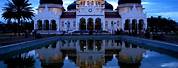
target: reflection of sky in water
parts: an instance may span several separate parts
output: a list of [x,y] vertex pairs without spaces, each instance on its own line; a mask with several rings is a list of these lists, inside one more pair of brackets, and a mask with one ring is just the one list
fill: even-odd
[[0,62],[0,68],[7,68],[7,65],[3,63],[5,62],[1,61]]
[[178,68],[178,60],[174,58],[172,58],[166,55],[157,53],[157,52],[148,51],[143,55],[144,59],[142,61],[141,68]]
[[66,56],[64,62],[63,68],[77,68],[74,62],[70,61],[68,57],[69,56]]
[[118,63],[118,61],[115,54],[114,53],[112,60],[105,64],[107,65],[103,66],[103,68],[119,68]]

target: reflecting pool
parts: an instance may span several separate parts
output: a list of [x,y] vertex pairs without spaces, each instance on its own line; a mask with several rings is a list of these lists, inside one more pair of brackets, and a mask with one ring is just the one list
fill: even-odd
[[141,47],[124,41],[118,40],[59,40],[61,41],[57,41],[49,42],[52,44],[48,45],[45,45],[42,47],[35,48],[27,52],[11,56],[8,57],[1,60],[0,61],[0,68],[178,68],[178,59],[164,54]]

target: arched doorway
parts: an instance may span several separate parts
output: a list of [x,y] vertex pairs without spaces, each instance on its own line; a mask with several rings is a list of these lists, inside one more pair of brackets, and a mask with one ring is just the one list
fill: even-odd
[[132,21],[132,32],[133,34],[137,34],[137,21],[138,20],[134,19]]
[[140,19],[139,22],[138,26],[139,32],[139,34],[141,34],[143,29],[144,21],[145,20]]
[[38,20],[37,22],[38,30],[42,30],[42,20]]
[[87,30],[91,31],[95,30],[94,29],[93,19],[91,18],[89,18],[87,24]]
[[95,21],[95,30],[99,31],[99,30],[103,29],[101,27],[101,19],[99,18],[98,17]]
[[130,20],[128,18],[126,21],[125,19],[124,29],[125,31],[130,33]]
[[45,30],[49,30],[49,22],[50,21],[46,20],[44,22],[45,29],[44,27]]
[[55,20],[51,20],[51,29],[53,30],[57,30],[57,25]]
[[80,30],[86,30],[86,20],[83,18],[81,18],[80,21]]

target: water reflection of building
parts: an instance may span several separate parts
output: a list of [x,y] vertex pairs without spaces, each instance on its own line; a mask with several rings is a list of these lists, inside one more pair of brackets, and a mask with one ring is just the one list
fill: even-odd
[[118,63],[119,66],[123,66],[120,68],[125,68],[127,67],[124,67],[132,64],[136,66],[134,67],[139,67],[139,64],[136,63],[140,63],[142,58],[142,53],[143,55],[144,51],[145,50],[141,49],[135,45],[130,44],[119,40],[64,40],[56,42],[56,46],[55,44],[51,45],[48,45],[50,46],[45,48],[39,49],[36,51],[39,53],[39,57],[41,61],[43,66],[46,65],[50,66],[50,64],[58,64],[58,67],[62,67],[64,63],[64,59],[66,56],[68,57],[70,61],[75,63],[77,67],[84,68],[101,68],[110,61],[112,60],[113,56],[113,54],[115,54],[117,59],[119,60]]

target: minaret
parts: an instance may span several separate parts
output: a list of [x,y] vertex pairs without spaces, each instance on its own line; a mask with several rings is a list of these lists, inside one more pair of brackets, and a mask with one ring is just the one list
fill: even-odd
[[143,12],[143,8],[141,4],[141,0],[119,0],[118,3],[118,10],[120,14],[125,13],[129,13],[127,12],[132,11],[132,9],[135,5],[135,7],[137,11],[137,12],[142,13]]
[[144,10],[144,9],[141,3],[141,0],[119,0],[118,3],[118,7],[117,9],[119,13],[121,16],[122,21],[120,25],[122,26],[122,30],[127,33],[136,34],[141,34],[145,33],[145,32],[147,28],[147,17],[143,10]]
[[[63,1],[61,0],[40,0],[40,5],[38,7],[37,12],[33,19],[34,21],[34,30],[52,30],[59,31],[60,29],[60,25],[59,27],[60,23],[60,18],[62,14],[62,13],[64,10],[63,5]],[[48,33],[50,33],[49,31]]]

